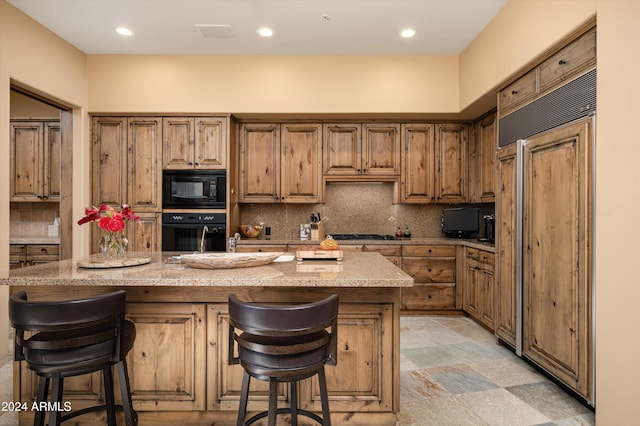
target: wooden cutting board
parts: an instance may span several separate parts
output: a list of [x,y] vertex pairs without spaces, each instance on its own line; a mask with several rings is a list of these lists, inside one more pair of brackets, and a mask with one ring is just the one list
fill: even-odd
[[341,261],[343,257],[343,249],[329,250],[321,249],[319,245],[300,246],[296,251],[296,260],[311,259],[326,259],[330,260],[333,259]]

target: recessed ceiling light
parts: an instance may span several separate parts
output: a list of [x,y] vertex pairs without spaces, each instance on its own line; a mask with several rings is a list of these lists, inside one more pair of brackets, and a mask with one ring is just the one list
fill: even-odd
[[116,32],[121,35],[125,36],[129,36],[133,35],[133,32],[129,29],[125,27],[116,26],[112,29]]
[[265,27],[258,29],[258,34],[264,37],[269,37],[273,35],[273,31],[270,29]]
[[403,38],[409,38],[414,37],[416,33],[415,30],[411,29],[412,28],[409,28],[402,30],[400,34]]

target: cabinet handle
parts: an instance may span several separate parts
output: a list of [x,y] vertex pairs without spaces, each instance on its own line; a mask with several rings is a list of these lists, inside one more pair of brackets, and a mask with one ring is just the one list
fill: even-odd
[[511,94],[514,95],[518,94],[518,91],[516,90],[512,90]]
[[567,61],[565,60],[559,60],[558,65],[563,65],[567,64]]

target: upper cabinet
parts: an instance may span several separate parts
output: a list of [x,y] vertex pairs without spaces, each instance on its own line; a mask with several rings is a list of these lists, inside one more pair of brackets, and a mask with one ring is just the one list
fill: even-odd
[[435,195],[436,201],[446,203],[460,203],[468,201],[468,124],[436,124],[435,129],[436,134],[435,141],[435,150],[436,156],[435,165],[436,169],[435,184]]
[[396,123],[367,123],[363,124],[341,123],[339,124],[325,124],[323,130],[323,174],[330,179],[334,176],[348,177],[353,176],[400,176],[400,125]]
[[402,165],[401,188],[401,203],[459,203],[468,201],[468,146],[469,142],[468,133],[468,124],[443,124],[415,123],[402,125]]
[[61,161],[60,150],[61,142],[59,121],[37,121],[26,120],[22,121],[12,121],[10,126],[11,136],[10,171],[11,201],[60,201],[60,171]]
[[495,186],[496,164],[497,136],[497,118],[496,113],[494,113],[477,121],[473,126],[473,130],[470,145],[470,163],[469,167],[470,201],[473,203],[495,202]]
[[322,202],[322,171],[321,167],[322,151],[322,126],[318,124],[243,123],[240,127],[239,202],[266,203],[313,203]]
[[156,212],[161,210],[161,157],[162,153],[160,140],[162,133],[162,119],[158,117],[92,117],[92,154],[93,160],[92,175],[93,179],[92,192],[92,204],[97,206],[103,203],[115,205],[129,204],[135,212]]
[[226,169],[227,147],[227,117],[163,117],[163,169]]
[[541,95],[555,88],[559,85],[595,67],[596,63],[596,29],[592,28],[573,41],[554,53],[537,66],[498,93],[498,106],[500,113],[500,118],[512,112]]
[[425,124],[403,124],[401,137],[402,157],[401,196],[401,203],[430,203],[435,201],[435,135],[435,124],[423,123]]

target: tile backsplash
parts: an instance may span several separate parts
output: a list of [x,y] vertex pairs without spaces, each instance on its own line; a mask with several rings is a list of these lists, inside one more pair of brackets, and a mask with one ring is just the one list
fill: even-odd
[[48,225],[53,224],[55,218],[59,216],[59,203],[39,203],[17,202],[12,202],[10,205],[10,236],[48,236]]
[[[442,209],[451,206],[447,204],[428,205],[393,204],[394,183],[334,183],[326,183],[325,204],[242,204],[240,215],[242,224],[256,224],[263,222],[272,229],[271,239],[299,239],[299,224],[308,223],[311,212],[320,213],[325,225],[325,233],[361,233],[394,234],[399,225],[404,232],[405,226],[409,226],[413,238],[436,238],[442,236],[440,225]],[[493,205],[479,205],[482,214],[493,212]],[[265,238],[263,233],[259,238]]]

